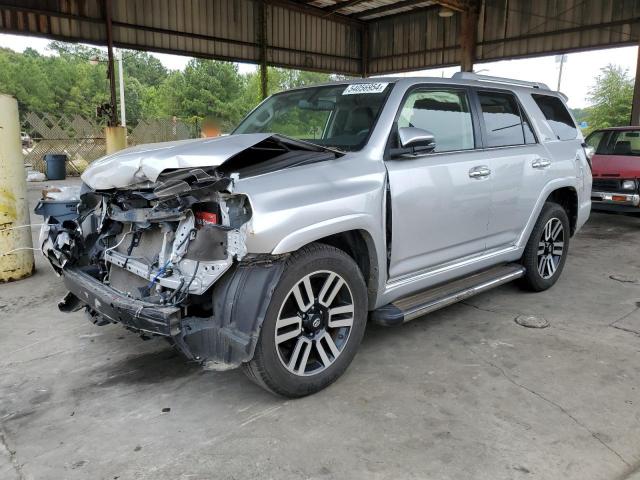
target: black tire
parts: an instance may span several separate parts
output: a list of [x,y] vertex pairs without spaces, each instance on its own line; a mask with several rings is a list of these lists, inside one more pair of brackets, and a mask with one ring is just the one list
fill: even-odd
[[[281,278],[275,290],[265,318],[252,361],[243,364],[243,371],[254,382],[270,392],[290,398],[301,397],[318,392],[332,383],[341,376],[354,358],[365,331],[368,303],[366,286],[358,266],[346,253],[332,246],[316,243],[303,248],[291,255],[286,264]],[[353,321],[350,327],[330,328],[331,316],[323,322],[325,328],[315,331],[310,323],[304,323],[312,317],[297,313],[301,320],[290,328],[296,330],[301,329],[300,335],[276,345],[276,323],[285,309],[297,308],[299,301],[292,292],[306,277],[315,283],[313,293],[318,290],[317,286],[326,283],[332,272],[337,278],[331,288],[325,292],[324,299],[333,292],[333,288],[341,278],[348,287],[340,287],[335,301],[345,298],[352,299]],[[333,346],[340,344],[340,352],[335,356],[322,338],[328,332],[335,336]],[[318,373],[308,374],[302,366],[302,361],[318,365]],[[316,314],[313,323],[331,310],[320,305],[321,288],[314,305],[327,311]],[[346,318],[349,323],[349,314],[343,314],[332,318]],[[290,354],[288,366],[282,357]],[[293,372],[288,369],[298,370],[302,368],[303,374]],[[323,363],[330,357],[331,363],[327,366]],[[322,359],[318,349],[322,349],[325,355]],[[301,349],[305,349],[305,353],[299,360]],[[295,356],[298,342],[302,345]],[[306,360],[306,348],[311,352]],[[284,314],[293,320],[298,317]],[[304,291],[305,300],[310,296]],[[308,333],[305,324],[311,329]],[[321,348],[315,345],[322,343]],[[278,338],[286,336],[281,334]]]
[[[566,211],[561,205],[551,202],[546,202],[533,229],[524,251],[521,264],[526,268],[526,272],[520,283],[526,289],[537,292],[546,290],[553,286],[561,275],[569,251],[570,233],[570,225]],[[557,225],[562,225],[562,230],[555,240],[548,241],[546,226],[551,225],[550,229],[557,228]],[[562,234],[562,246],[560,255],[553,255],[559,252],[559,240]],[[555,265],[553,272],[549,270]],[[546,261],[541,257],[547,257]]]

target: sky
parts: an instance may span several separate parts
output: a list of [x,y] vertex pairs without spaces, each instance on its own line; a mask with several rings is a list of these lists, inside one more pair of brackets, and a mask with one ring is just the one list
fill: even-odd
[[[582,108],[590,104],[587,98],[588,92],[601,68],[610,63],[627,68],[631,77],[635,76],[638,47],[621,47],[610,49],[568,54],[564,65],[560,90],[568,96],[568,105],[573,108]],[[557,88],[559,67],[554,56],[541,57],[476,64],[475,71],[482,74],[545,83],[553,89]],[[49,40],[33,37],[0,34],[0,47],[10,48],[15,51],[21,51],[29,47],[43,54],[52,54],[46,48]],[[181,56],[152,53],[170,70],[183,70],[190,58]],[[402,74],[406,76],[410,75],[424,76],[449,77],[460,68],[454,67],[426,70]],[[256,70],[256,65],[239,63],[239,69],[242,74]]]

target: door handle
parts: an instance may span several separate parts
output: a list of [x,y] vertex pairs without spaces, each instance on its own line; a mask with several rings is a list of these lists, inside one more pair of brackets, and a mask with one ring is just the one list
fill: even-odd
[[538,169],[543,169],[549,167],[551,164],[550,160],[543,158],[535,158],[532,163],[532,167]]
[[491,173],[491,171],[488,166],[478,166],[469,170],[469,177],[472,178],[481,178],[489,176]]

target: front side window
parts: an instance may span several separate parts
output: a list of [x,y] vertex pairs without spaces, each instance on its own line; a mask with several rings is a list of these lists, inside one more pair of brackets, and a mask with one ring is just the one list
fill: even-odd
[[577,128],[570,114],[562,102],[559,98],[547,95],[533,94],[531,95],[547,120],[558,140],[571,140],[576,139],[578,132]]
[[486,142],[488,147],[497,147],[519,145],[535,143],[535,137],[526,118],[522,113],[518,103],[513,94],[500,92],[479,92],[478,97],[481,105],[482,115],[486,129]]
[[440,152],[473,149],[475,145],[472,119],[466,94],[462,92],[453,90],[419,90],[410,94],[402,107],[397,123],[399,127],[414,127],[429,131],[434,135],[436,146],[434,152]]
[[305,88],[273,95],[245,118],[235,130],[233,134],[260,133],[275,133],[310,142],[319,145],[347,151],[359,150],[364,147],[374,126],[379,113],[383,106],[392,87],[392,83],[380,82],[348,85],[335,85]]
[[605,131],[597,131],[592,133],[585,139],[585,143],[589,146],[593,148],[598,154],[598,151],[602,142],[602,140],[605,135]]

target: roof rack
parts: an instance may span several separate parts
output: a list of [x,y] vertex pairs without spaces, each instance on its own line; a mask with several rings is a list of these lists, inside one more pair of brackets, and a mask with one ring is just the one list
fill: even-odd
[[545,83],[539,82],[531,82],[519,80],[500,77],[481,75],[471,72],[455,72],[452,77],[453,79],[462,80],[468,80],[489,82],[523,86],[545,90],[551,90]]

